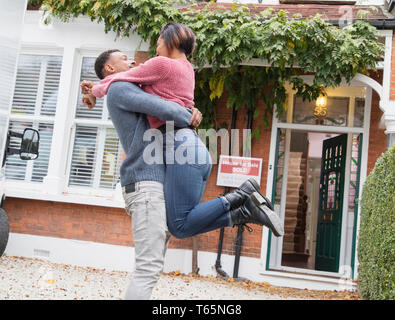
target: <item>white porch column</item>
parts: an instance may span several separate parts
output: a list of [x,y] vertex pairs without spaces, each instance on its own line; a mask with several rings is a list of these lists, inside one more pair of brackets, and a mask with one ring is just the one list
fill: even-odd
[[392,85],[391,81],[393,70],[392,64],[393,41],[393,34],[392,30],[388,30],[386,35],[385,46],[384,66],[383,73],[383,94],[380,98],[380,108],[384,113],[382,117],[381,121],[385,126],[385,132],[387,136],[387,149],[395,144],[395,101],[389,100],[391,95],[390,92]]
[[73,79],[76,62],[77,52],[76,48],[72,46],[65,46],[62,63],[62,67],[60,80],[55,119],[50,155],[48,171],[47,175],[44,179],[44,191],[49,194],[61,194],[64,189],[66,180],[67,151],[70,138],[71,126],[71,122],[73,118],[73,114],[74,110],[73,105],[74,90],[78,90],[75,83],[73,83]]
[[384,107],[384,113],[382,119],[385,125],[385,132],[387,136],[387,149],[394,145],[395,145],[395,101],[388,101],[386,105]]

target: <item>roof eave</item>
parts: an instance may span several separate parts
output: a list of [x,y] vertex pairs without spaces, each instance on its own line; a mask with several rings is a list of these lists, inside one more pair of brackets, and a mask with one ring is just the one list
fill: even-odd
[[[377,28],[378,29],[387,29],[391,30],[395,29],[395,19],[368,19],[367,21],[373,26]],[[336,26],[339,26],[340,24],[344,24],[344,19],[340,20],[336,19],[330,19],[325,21]],[[355,22],[357,20],[351,20],[351,23]]]

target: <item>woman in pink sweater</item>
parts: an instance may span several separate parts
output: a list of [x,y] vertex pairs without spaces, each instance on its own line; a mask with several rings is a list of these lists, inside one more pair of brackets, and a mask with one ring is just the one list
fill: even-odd
[[[258,184],[252,179],[247,181],[233,192],[210,201],[200,203],[206,183],[211,171],[212,163],[208,150],[193,128],[176,128],[164,136],[165,148],[166,175],[164,187],[166,203],[167,222],[170,233],[177,238],[185,238],[216,229],[237,224],[252,223],[269,226],[277,236],[280,230],[274,226],[279,221],[271,221],[278,216],[270,217],[264,212],[268,207],[272,209],[270,202],[260,194]],[[193,67],[187,59],[194,50],[195,42],[195,35],[187,26],[177,23],[169,23],[162,29],[157,44],[157,56],[138,66],[133,68],[127,57],[118,52],[118,59],[124,59],[123,67],[127,65],[126,71],[118,72],[125,69],[98,58],[95,64],[96,73],[101,80],[99,84],[90,83],[86,82],[82,84],[83,92],[90,92],[97,97],[103,97],[107,92],[111,84],[116,81],[129,81],[141,85],[142,89],[163,99],[175,102],[187,108],[194,108],[194,89],[195,83]],[[147,114],[148,120],[151,128],[159,128],[164,133],[165,122]],[[264,203],[267,208],[262,208]]]

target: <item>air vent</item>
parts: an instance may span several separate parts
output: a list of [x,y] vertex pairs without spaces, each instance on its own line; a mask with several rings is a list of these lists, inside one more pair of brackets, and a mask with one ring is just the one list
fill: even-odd
[[48,259],[50,256],[50,251],[41,249],[34,249],[33,254],[36,257],[42,259]]

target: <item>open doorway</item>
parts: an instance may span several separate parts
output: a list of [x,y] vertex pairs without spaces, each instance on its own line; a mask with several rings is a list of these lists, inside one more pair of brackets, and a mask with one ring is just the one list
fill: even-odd
[[[340,260],[342,264],[347,263],[351,256],[351,252],[353,228],[353,218],[356,213],[355,195],[357,195],[361,134],[349,134],[329,133],[283,129],[279,129],[279,135],[277,151],[277,171],[275,183],[275,203],[280,207],[284,221],[284,236],[277,245],[277,250],[282,250],[277,262],[283,267],[297,268],[333,272],[338,272]],[[285,147],[285,135],[289,135],[289,151]],[[344,206],[344,200],[349,204]]]

